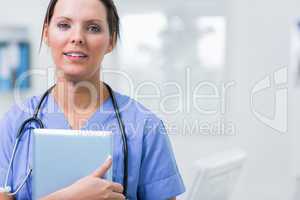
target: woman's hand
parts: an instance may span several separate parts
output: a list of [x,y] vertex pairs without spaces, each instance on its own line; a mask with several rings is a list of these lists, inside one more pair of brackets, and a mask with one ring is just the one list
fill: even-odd
[[8,196],[6,193],[0,192],[0,200],[13,200],[15,199],[11,196]]
[[70,199],[75,200],[87,200],[85,199],[94,200],[124,200],[125,198],[123,194],[122,195],[123,190],[123,186],[121,184],[108,181],[102,178],[111,166],[112,164],[112,158],[109,158],[100,168],[95,171],[90,175],[81,179],[70,186],[50,195],[42,200],[49,200],[62,199],[66,200]]

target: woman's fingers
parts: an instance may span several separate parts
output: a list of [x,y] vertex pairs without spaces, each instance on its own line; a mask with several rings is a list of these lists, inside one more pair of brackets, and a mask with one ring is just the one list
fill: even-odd
[[[123,186],[121,184],[104,180],[103,180],[107,185],[108,186],[107,189],[111,191],[110,192],[109,199],[121,200],[125,200],[125,196],[122,194],[124,189],[123,190]],[[96,170],[90,175],[97,178],[103,178],[101,177],[105,176],[105,175],[112,165],[112,158],[110,155],[105,162]]]
[[112,164],[112,158],[110,155],[105,162],[96,170],[91,174],[94,177],[102,178],[106,173],[108,171]]
[[118,183],[112,182],[112,190],[115,192],[119,193],[123,193],[123,186],[122,185]]
[[122,194],[114,192],[112,192],[109,197],[109,199],[118,200],[125,200],[125,196]]
[[0,200],[12,200],[15,199],[11,196],[8,196],[7,193],[1,192],[0,193]]

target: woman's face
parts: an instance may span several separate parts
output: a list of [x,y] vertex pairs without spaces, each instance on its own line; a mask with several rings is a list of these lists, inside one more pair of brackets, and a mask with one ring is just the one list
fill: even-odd
[[49,25],[45,28],[44,37],[45,42],[46,42],[51,50],[52,56],[57,69],[70,79],[77,80],[81,80],[88,79],[99,76],[100,65],[103,59],[104,55],[112,51],[113,47],[112,40],[109,33],[109,29],[107,21],[107,14],[106,9],[102,2],[98,0],[58,0],[54,10],[53,16]]

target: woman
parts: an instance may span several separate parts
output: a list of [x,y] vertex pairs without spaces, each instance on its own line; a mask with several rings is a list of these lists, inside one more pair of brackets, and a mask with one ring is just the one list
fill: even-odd
[[[51,0],[49,4],[44,22],[42,39],[50,49],[57,71],[57,78],[56,85],[46,98],[40,110],[39,117],[44,123],[45,128],[64,129],[99,130],[113,130],[114,142],[113,158],[109,159],[93,173],[84,177],[73,184],[43,198],[44,200],[67,199],[89,200],[104,199],[125,199],[123,192],[123,155],[122,142],[119,129],[115,128],[117,121],[108,89],[101,80],[100,73],[100,67],[104,56],[112,51],[116,44],[119,33],[119,18],[113,0]],[[182,180],[177,168],[172,150],[162,122],[154,114],[132,99],[113,90],[114,95],[119,106],[121,115],[124,122],[128,141],[128,179],[127,198],[132,199],[158,200],[163,199],[174,199],[185,190]],[[22,122],[32,116],[32,112],[22,110],[16,104],[5,116],[0,125],[0,186],[4,185],[5,179],[17,132]],[[12,191],[15,191],[28,171],[32,161],[30,128],[26,128],[19,145],[10,177],[8,181]],[[24,185],[14,198],[19,199],[32,199],[31,182],[31,175]],[[26,110],[33,111],[42,97],[33,97],[24,103]],[[105,173],[111,166],[113,161],[113,182],[102,179]],[[12,198],[2,193],[0,199],[8,199]]]

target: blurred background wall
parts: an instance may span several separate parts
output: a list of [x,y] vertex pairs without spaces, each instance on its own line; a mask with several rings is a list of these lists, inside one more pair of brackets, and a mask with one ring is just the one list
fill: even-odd
[[[247,161],[233,195],[232,200],[283,200],[294,199],[300,165],[299,152],[298,119],[300,88],[295,85],[294,74],[289,70],[289,82],[276,87],[275,74],[279,69],[288,69],[291,59],[291,29],[300,14],[300,3],[294,0],[277,1],[265,0],[210,0],[142,1],[128,0],[127,2],[116,1],[122,20],[122,34],[121,43],[113,54],[108,56],[103,65],[103,76],[114,88],[139,100],[159,115],[165,122],[168,129],[178,164],[187,188],[191,188],[193,177],[193,164],[195,160],[213,153],[235,148],[241,148],[247,152]],[[31,69],[44,70],[53,65],[48,51],[45,47],[38,53],[43,18],[48,0],[39,0],[23,1],[11,0],[2,2],[0,9],[0,26],[20,26],[27,27],[29,40],[31,45]],[[276,116],[276,91],[284,91],[288,84],[289,88],[287,130],[283,118],[273,128],[258,117],[263,115],[269,118]],[[51,73],[42,75],[37,73],[32,76],[32,88],[21,93],[21,99],[34,95],[38,95],[47,88],[49,83],[45,79]],[[14,93],[10,92],[2,92],[0,98],[0,116],[4,114],[15,101]],[[266,77],[270,77],[270,87],[254,95],[253,88]],[[165,96],[179,94],[180,98],[164,99]],[[138,96],[133,93],[139,89],[144,96]],[[192,100],[195,95],[202,96],[197,100]],[[117,74],[111,71],[121,71],[123,75]],[[253,105],[250,104],[253,96]]]

